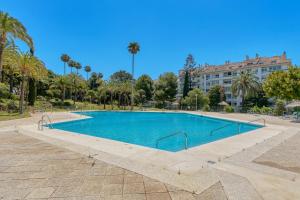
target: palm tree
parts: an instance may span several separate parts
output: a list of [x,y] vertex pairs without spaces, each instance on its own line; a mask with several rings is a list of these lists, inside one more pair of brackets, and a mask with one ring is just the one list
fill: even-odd
[[134,98],[134,94],[133,96],[134,90],[134,58],[135,54],[136,54],[140,51],[140,47],[138,43],[136,42],[131,42],[131,44],[130,42],[128,46],[128,50],[132,55],[132,73],[131,90],[131,110],[133,110]]
[[19,111],[20,115],[24,112],[23,107],[24,104],[25,86],[29,78],[32,78],[37,80],[41,79],[47,75],[47,71],[42,61],[41,61],[30,53],[24,53],[17,51],[16,51],[13,59],[18,70],[18,72],[20,76],[20,92]]
[[259,84],[253,74],[247,71],[245,72],[241,72],[240,76],[236,78],[233,82],[232,87],[232,91],[233,95],[237,96],[241,96],[243,104],[245,97],[249,95],[250,96],[255,95],[255,94],[259,88]]
[[17,74],[17,67],[15,64],[14,60],[14,56],[18,48],[14,43],[13,41],[8,41],[4,49],[3,54],[2,65],[3,63],[3,71],[8,75],[9,79],[9,90],[12,95],[13,92],[13,83],[15,78]]
[[83,67],[82,66],[79,62],[75,62],[75,66],[77,75],[79,74],[79,70]]
[[54,81],[52,85],[51,84],[51,89],[55,89],[56,91],[56,89],[60,91],[61,101],[64,102],[65,98],[65,92],[66,86],[68,86],[70,84],[68,79],[67,76],[58,76],[54,78]]
[[64,64],[64,75],[66,75],[66,63],[68,63],[70,59],[70,57],[66,54],[62,54],[61,56],[61,60]]
[[[66,54],[62,54],[61,56],[61,60],[64,64],[64,77],[66,74],[66,62],[67,64],[70,60],[70,56],[69,56]],[[62,95],[62,101],[66,100],[65,99],[65,87],[63,84],[63,95],[62,93],[63,97]],[[62,83],[64,83],[63,81]]]
[[5,46],[7,42],[7,38],[10,37],[19,39],[25,42],[30,48],[31,53],[33,53],[34,49],[33,43],[32,39],[27,32],[26,28],[16,19],[10,16],[9,15],[9,14],[4,12],[0,12],[0,81],[2,81],[2,67],[3,53]]
[[69,68],[70,66],[71,72],[70,71],[71,75],[73,72],[72,71],[73,67],[74,69],[76,65],[76,62],[72,60],[69,60],[68,63]]
[[87,65],[87,67],[86,65],[84,69],[87,74],[87,76],[86,80],[88,80],[88,73],[91,72],[91,67]]

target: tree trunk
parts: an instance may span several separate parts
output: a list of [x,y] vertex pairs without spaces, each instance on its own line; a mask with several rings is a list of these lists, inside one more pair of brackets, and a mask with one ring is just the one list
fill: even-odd
[[132,73],[131,88],[131,110],[133,110],[134,99],[133,95],[134,89],[134,54],[132,54]]
[[113,94],[111,93],[110,98],[111,104],[111,108],[113,111]]
[[63,88],[62,99],[61,99],[63,103],[65,99],[65,91],[66,93],[65,85],[63,85]]
[[1,36],[0,41],[0,82],[3,82],[3,78],[2,74],[3,72],[2,73],[3,69],[2,62],[4,61],[2,61],[3,59],[3,55],[6,39],[6,35],[4,32]]
[[24,90],[25,82],[24,77],[22,77],[20,85],[20,93],[19,108],[19,113],[22,114],[23,114],[24,110],[23,112],[24,97]]
[[14,86],[13,81],[13,75],[9,75],[9,90],[11,95],[13,92],[13,84]]

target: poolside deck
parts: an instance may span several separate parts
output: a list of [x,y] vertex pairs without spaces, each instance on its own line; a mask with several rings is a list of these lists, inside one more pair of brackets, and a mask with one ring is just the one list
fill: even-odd
[[[150,199],[250,199],[300,199],[300,165],[299,161],[300,149],[300,124],[282,120],[275,117],[265,118],[270,127],[261,133],[237,136],[198,148],[194,148],[187,151],[172,153],[142,151],[134,151],[133,147],[127,145],[124,152],[120,150],[108,153],[101,151],[101,141],[95,141],[85,137],[72,137],[68,135],[54,130],[41,132],[36,132],[36,124],[40,116],[36,115],[31,118],[0,123],[0,199],[19,199],[23,198],[32,199]],[[202,113],[225,118],[251,120],[258,117],[253,115],[235,114]],[[51,116],[54,121],[60,121],[80,118],[80,116],[70,113],[53,113]],[[216,162],[208,165],[207,160]],[[152,161],[160,161],[157,165]],[[78,143],[71,143],[72,139]],[[109,144],[105,150],[109,151]],[[31,130],[24,131],[27,127]],[[88,144],[86,149],[84,143]]]
[[227,199],[222,187],[220,183],[214,185],[202,194],[196,195],[178,188],[147,177],[122,168],[70,151],[60,147],[43,142],[39,140],[10,131],[6,132],[0,133],[0,199],[101,199],[126,199],[131,200],[146,199],[150,200],[155,199],[163,200],[178,199],[216,199]]

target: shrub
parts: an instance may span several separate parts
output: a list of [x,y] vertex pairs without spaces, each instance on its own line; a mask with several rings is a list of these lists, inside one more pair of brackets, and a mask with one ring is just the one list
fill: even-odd
[[250,111],[250,112],[255,113],[260,113],[261,111],[259,107],[257,106],[255,106],[251,108]]
[[9,113],[16,112],[18,111],[18,107],[13,100],[9,100],[11,101],[8,101],[6,105],[7,109],[7,110]]
[[233,107],[228,105],[229,106],[225,106],[225,110],[224,108],[225,112],[229,113],[233,113],[234,112],[234,108]]
[[286,111],[285,106],[285,102],[282,100],[278,99],[276,102],[275,108],[274,110],[274,114],[278,116],[284,115],[282,114]]
[[10,94],[8,85],[4,84],[5,83],[0,83],[0,97],[3,98],[9,98]]
[[264,107],[260,108],[260,113],[263,114],[269,114],[274,110],[272,108],[263,106]]
[[204,105],[203,110],[204,111],[208,112],[209,110],[210,112],[210,107],[207,103],[207,105]]

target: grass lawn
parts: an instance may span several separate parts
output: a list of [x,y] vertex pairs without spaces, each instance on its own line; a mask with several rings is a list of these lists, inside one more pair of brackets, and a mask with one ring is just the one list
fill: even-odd
[[25,112],[25,113],[21,115],[18,113],[10,113],[2,111],[0,111],[0,121],[10,120],[23,118],[30,117],[30,114],[27,112]]

